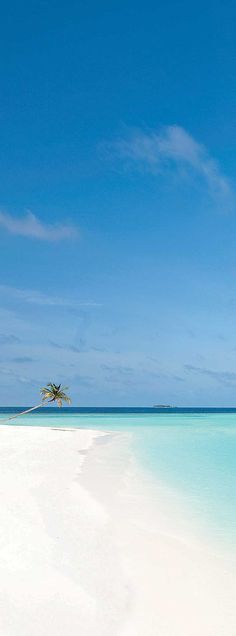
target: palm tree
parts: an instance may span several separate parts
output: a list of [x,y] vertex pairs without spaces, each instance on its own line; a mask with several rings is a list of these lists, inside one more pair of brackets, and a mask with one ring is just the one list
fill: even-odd
[[14,419],[22,415],[26,414],[44,406],[45,402],[51,403],[56,402],[58,407],[62,407],[63,401],[70,405],[71,399],[66,393],[69,387],[63,387],[61,384],[57,385],[50,382],[46,386],[41,388],[40,393],[42,397],[41,403],[24,411],[4,420],[1,420],[1,423]]
[[57,385],[53,383],[48,383],[45,387],[41,388],[40,393],[43,397],[42,398],[42,402],[48,401],[49,403],[53,402],[57,402],[58,407],[62,407],[62,403],[63,401],[69,404],[71,403],[71,399],[67,395],[65,391],[67,391],[69,387],[62,387],[62,385],[61,384]]

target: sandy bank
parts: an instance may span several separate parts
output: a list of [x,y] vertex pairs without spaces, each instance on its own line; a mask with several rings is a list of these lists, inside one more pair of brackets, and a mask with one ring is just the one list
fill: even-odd
[[131,459],[128,435],[115,434],[110,436],[97,431],[52,429],[4,426],[0,430],[0,633],[4,636],[74,636],[200,636],[235,636],[236,615],[235,606],[235,573],[222,557],[209,551],[206,546],[197,544],[188,537],[175,535],[175,518],[168,519],[169,512],[159,509],[145,480]]

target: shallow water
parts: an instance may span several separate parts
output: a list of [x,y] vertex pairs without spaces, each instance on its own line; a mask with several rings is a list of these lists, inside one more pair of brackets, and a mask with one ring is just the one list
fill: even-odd
[[[37,414],[24,416],[8,423],[13,426],[17,425],[96,428],[106,430],[127,431],[132,433],[133,447],[136,456],[149,473],[157,479],[176,491],[187,507],[192,521],[203,531],[218,541],[236,550],[236,412],[179,412],[105,413],[84,413],[64,412],[51,411],[51,412],[42,411]],[[1,414],[0,422],[6,415]]]

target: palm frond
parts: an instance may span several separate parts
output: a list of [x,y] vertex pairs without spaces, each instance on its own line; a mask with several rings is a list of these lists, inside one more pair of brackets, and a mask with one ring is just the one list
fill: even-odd
[[66,402],[66,403],[71,404],[71,398],[68,396],[64,394],[60,394],[60,399]]

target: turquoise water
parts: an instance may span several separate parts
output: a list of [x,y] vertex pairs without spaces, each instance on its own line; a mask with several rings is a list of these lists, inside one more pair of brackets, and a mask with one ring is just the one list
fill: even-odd
[[236,412],[206,413],[173,413],[169,412],[135,413],[61,413],[53,412],[25,416],[12,421],[11,425],[48,426],[67,426],[131,432],[133,436],[133,446],[136,455],[146,469],[155,477],[178,491],[191,512],[192,517],[201,528],[211,532],[220,541],[236,548]]

